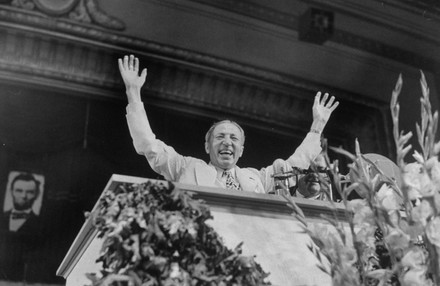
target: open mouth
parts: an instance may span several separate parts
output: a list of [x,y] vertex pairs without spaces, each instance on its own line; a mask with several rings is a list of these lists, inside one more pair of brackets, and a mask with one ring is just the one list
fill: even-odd
[[233,152],[229,150],[222,150],[218,153],[222,156],[232,156],[233,154]]

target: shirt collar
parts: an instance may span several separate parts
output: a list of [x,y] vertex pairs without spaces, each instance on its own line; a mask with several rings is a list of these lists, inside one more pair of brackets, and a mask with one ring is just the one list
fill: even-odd
[[214,166],[210,161],[209,165],[215,168],[217,172],[217,177],[220,178],[222,177],[224,172],[226,171],[230,171],[231,174],[234,179],[236,178],[236,170],[235,166],[232,168],[228,170],[227,170]]

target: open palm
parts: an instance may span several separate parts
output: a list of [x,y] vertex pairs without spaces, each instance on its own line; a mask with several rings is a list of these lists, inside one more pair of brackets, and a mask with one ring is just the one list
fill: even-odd
[[146,81],[147,71],[145,67],[139,76],[139,61],[137,57],[131,56],[126,56],[122,59],[118,59],[118,63],[121,76],[127,89],[133,88],[140,89]]
[[329,100],[329,95],[330,94],[326,93],[322,96],[321,92],[318,92],[315,97],[315,98],[312,110],[313,116],[313,120],[320,121],[326,123],[327,123],[332,113],[336,108],[339,104],[339,102],[335,101],[335,97],[331,96]]

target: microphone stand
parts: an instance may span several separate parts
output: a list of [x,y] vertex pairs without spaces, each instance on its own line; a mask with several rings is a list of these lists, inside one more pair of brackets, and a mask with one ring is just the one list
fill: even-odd
[[[283,171],[276,173],[270,176],[274,179],[274,191],[269,193],[278,195],[295,196],[296,196],[296,188],[291,194],[291,189],[296,186],[298,181],[298,177],[302,172],[299,168],[293,167],[292,170],[288,171]],[[296,184],[291,184],[290,182],[292,177],[295,177],[295,180]]]
[[[331,173],[327,170],[318,170],[314,171],[302,169],[296,167],[292,167],[290,171],[282,171],[275,173],[271,176],[274,180],[274,191],[269,193],[271,194],[292,196],[297,197],[298,177],[300,175],[306,175],[312,172],[318,173],[327,174],[330,180],[328,184],[328,191],[329,199],[333,202],[333,197]],[[295,177],[295,184],[290,183],[292,177]]]

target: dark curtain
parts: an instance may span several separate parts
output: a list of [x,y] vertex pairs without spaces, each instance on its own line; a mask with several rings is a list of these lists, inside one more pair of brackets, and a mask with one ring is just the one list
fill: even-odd
[[110,177],[114,173],[149,176],[147,173],[133,171],[146,169],[146,162],[134,152],[125,122],[125,103],[94,100],[84,97],[74,96],[23,87],[0,85],[0,199],[2,213],[8,175],[10,171],[24,171],[41,174],[45,179],[42,208],[39,217],[40,225],[35,233],[23,235],[12,233],[7,229],[0,229],[0,280],[8,280],[53,283],[62,283],[63,279],[56,277],[55,272],[84,221],[84,212],[91,210]]

